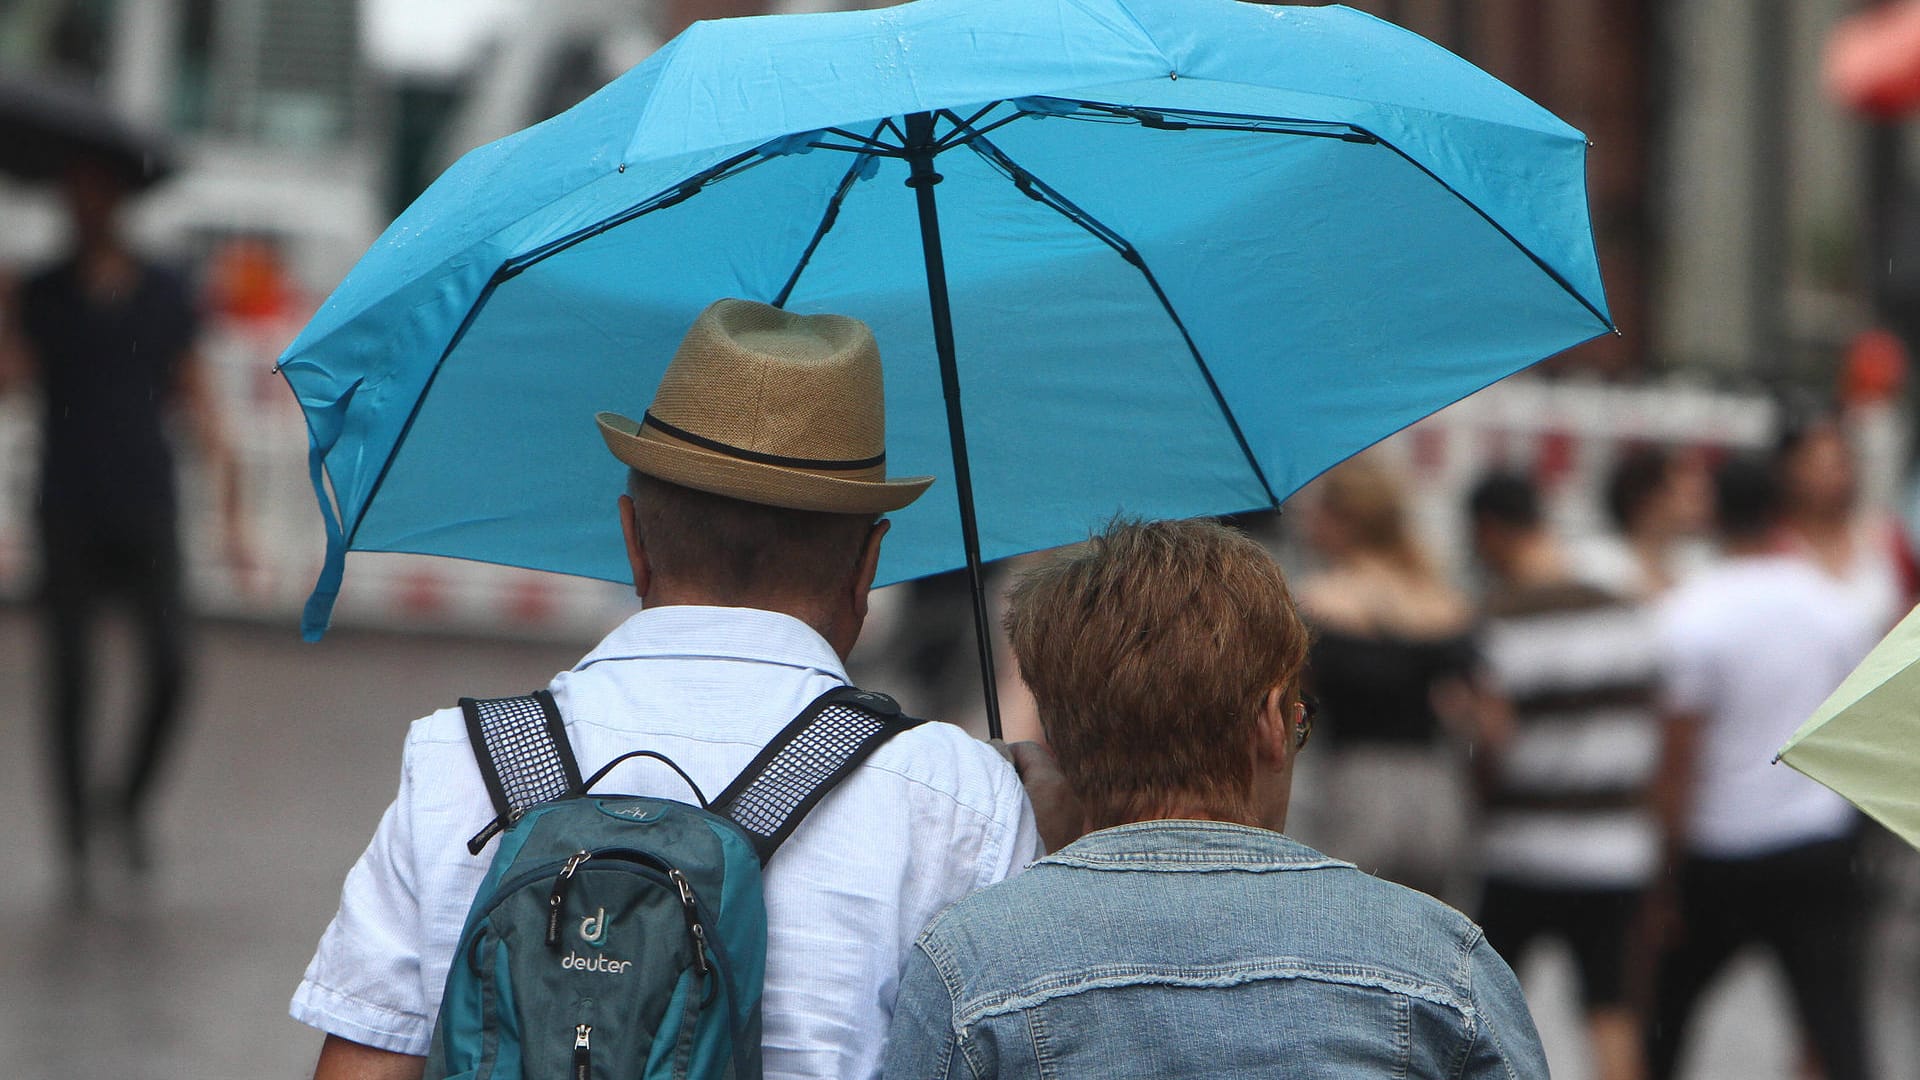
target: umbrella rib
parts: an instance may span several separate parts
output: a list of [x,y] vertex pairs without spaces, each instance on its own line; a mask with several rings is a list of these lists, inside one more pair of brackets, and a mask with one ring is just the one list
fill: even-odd
[[1578,302],[1609,331],[1618,336],[1620,331],[1611,318],[1602,312],[1560,273],[1476,203],[1454,188],[1425,165],[1390,141],[1377,138],[1378,145],[1385,147],[1417,169],[1475,213],[1531,261],[1545,274]]
[[[799,279],[826,235],[836,222],[842,204],[873,157],[867,154],[859,154],[854,159],[828,202],[821,218],[810,240],[783,286],[771,304],[779,309],[785,307]],[[883,129],[883,125],[877,125],[874,131],[875,141]]]
[[770,160],[758,148],[733,156],[613,216],[537,248],[521,256],[505,260],[488,279],[427,376],[365,499],[361,503],[351,528],[345,531],[345,547],[351,550],[367,512],[383,486],[446,361],[456,349],[498,286],[539,262],[639,217],[679,204],[696,195],[708,185]]
[[[1112,119],[1103,121],[1069,112],[1055,114],[1034,112],[1032,116],[1057,116],[1089,122],[1132,122],[1153,130],[1215,130],[1330,138],[1348,142],[1383,146],[1415,168],[1471,210],[1536,265],[1538,269],[1585,308],[1603,326],[1617,335],[1619,331],[1612,320],[1562,275],[1485,210],[1400,146],[1361,126],[1348,123],[1192,110],[1149,109],[1073,99],[1058,99]],[[1346,129],[1341,131],[1312,129],[1316,127]]]
[[1280,502],[1196,342],[1139,251],[1123,236],[1071,201],[1006,155],[997,145],[983,137],[969,139],[966,145],[1009,179],[1020,192],[1060,214],[1111,248],[1139,271],[1182,338],[1252,472],[1266,494],[1269,506],[1277,509]]
[[696,195],[709,184],[725,179],[770,160],[763,146],[730,157],[616,214],[506,261],[498,273],[511,277],[552,256],[647,214],[676,205]]

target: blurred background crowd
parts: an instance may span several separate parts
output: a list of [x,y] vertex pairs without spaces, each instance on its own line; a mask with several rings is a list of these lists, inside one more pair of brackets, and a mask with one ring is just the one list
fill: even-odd
[[[1646,904],[1658,858],[1660,704],[1690,690],[1661,649],[1721,608],[1729,557],[1797,561],[1827,585],[1861,652],[1913,605],[1920,494],[1914,483],[1908,353],[1920,329],[1920,128],[1920,6],[1849,0],[1373,0],[1356,5],[1443,43],[1564,117],[1592,138],[1591,195],[1617,336],[1589,343],[1425,420],[1302,491],[1283,512],[1242,522],[1276,552],[1315,628],[1320,734],[1302,769],[1294,828],[1302,840],[1458,903],[1518,948],[1566,895],[1633,894],[1631,920],[1604,904],[1586,924],[1621,925],[1613,937],[1571,939],[1513,962],[1531,984],[1556,981],[1585,1019],[1549,1047],[1572,1076],[1625,1077],[1640,1033],[1627,1002],[1650,1000],[1660,978]],[[22,84],[82,85],[173,146],[174,175],[126,203],[127,243],[178,274],[191,308],[202,384],[187,415],[203,438],[181,442],[182,589],[192,610],[287,642],[323,555],[301,418],[272,361],[389,219],[461,152],[567,108],[696,18],[866,5],[804,0],[0,0],[0,73]],[[335,616],[338,625],[518,643],[588,644],[631,608],[624,587],[410,555],[358,555]],[[1846,839],[1842,919],[1860,940],[1822,939],[1839,970],[1808,973],[1791,942],[1776,941],[1789,998],[1818,981],[1823,1001],[1855,998],[1883,1076],[1920,1076],[1920,858],[1831,814],[1792,840]],[[950,575],[886,589],[856,659],[856,677],[924,714],[982,727],[964,581]],[[45,387],[0,373],[0,619],[20,622],[43,574],[35,537]],[[73,191],[0,175],[0,293],[12,293],[67,250]],[[48,671],[23,660],[3,688],[20,742]],[[1001,663],[1010,737],[1035,731],[1011,663]],[[1778,1019],[1792,1048],[1828,1039],[1817,1008]],[[1757,629],[1786,654],[1802,655],[1814,630],[1793,622]],[[1757,534],[1726,537],[1727,499],[1761,516]],[[1795,1050],[1783,1075],[1813,1075],[1813,1055]],[[394,735],[412,712],[374,718]],[[1695,688],[1694,711],[1712,713],[1711,692]]]

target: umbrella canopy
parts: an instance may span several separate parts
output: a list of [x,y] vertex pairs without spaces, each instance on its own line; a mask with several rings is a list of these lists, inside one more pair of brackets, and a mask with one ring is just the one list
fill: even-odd
[[1915,846],[1920,848],[1920,609],[1914,610],[1882,641],[1784,745],[1778,759],[1838,793]]
[[172,156],[161,136],[136,128],[85,87],[70,79],[54,76],[31,77],[16,73],[0,73],[0,170],[31,182],[56,178],[66,164],[78,158],[90,158],[117,170],[135,189],[147,187],[172,174]]
[[709,301],[729,295],[862,318],[874,328],[885,361],[889,471],[939,476],[934,491],[897,517],[883,554],[880,584],[969,563],[954,450],[960,399],[981,557],[990,559],[1071,542],[1117,511],[1171,518],[1272,506],[1322,470],[1429,412],[1548,355],[1610,330],[1586,209],[1584,137],[1503,84],[1418,36],[1349,9],[1273,7],[1222,0],[922,0],[898,8],[701,22],[567,113],[466,155],[390,226],[287,351],[280,366],[306,411],[331,551],[304,628],[321,632],[347,549],[435,553],[624,581],[629,573],[609,507],[623,470],[600,446],[595,411],[642,409],[685,327]]

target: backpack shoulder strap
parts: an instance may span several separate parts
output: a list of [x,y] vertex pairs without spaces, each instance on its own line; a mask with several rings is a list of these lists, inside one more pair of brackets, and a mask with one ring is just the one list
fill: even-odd
[[788,724],[713,802],[710,809],[729,818],[747,834],[764,865],[814,806],[835,786],[891,737],[923,722],[903,714],[897,702],[887,696],[844,685],[819,696]]
[[530,807],[582,791],[581,775],[556,705],[549,691],[542,689],[529,696],[488,699],[461,698],[459,702],[477,764],[497,817],[468,843],[470,852],[476,854],[493,835],[505,828]]

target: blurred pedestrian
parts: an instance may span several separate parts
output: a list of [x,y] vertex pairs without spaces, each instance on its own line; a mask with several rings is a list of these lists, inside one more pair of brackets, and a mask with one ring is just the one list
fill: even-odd
[[1278,567],[1255,541],[1216,522],[1117,523],[1088,544],[1051,558],[1016,585],[1006,623],[1020,667],[1037,699],[1042,728],[1093,830],[1009,881],[964,898],[929,924],[909,956],[893,1015],[885,1074],[899,1080],[1080,1077],[1486,1078],[1545,1077],[1546,1061],[1514,975],[1468,920],[1428,897],[1374,878],[1284,836],[1294,763],[1312,731],[1312,712],[1299,690],[1308,637]]
[[[122,230],[121,211],[137,180],[112,161],[82,158],[69,163],[60,182],[70,231],[67,256],[19,286],[6,317],[9,380],[36,384],[43,405],[39,498],[41,593],[50,682],[47,721],[58,829],[72,884],[84,896],[86,855],[96,829],[119,835],[132,868],[144,868],[151,854],[142,821],[177,735],[187,672],[188,611],[183,587],[174,455],[167,422],[176,409],[188,417],[214,481],[228,550],[242,552],[237,467],[195,346],[198,316],[183,278],[137,254]],[[131,610],[146,677],[129,761],[99,788],[88,765],[90,711],[100,678],[94,664],[94,631],[103,605],[118,600]]]
[[1660,746],[1656,715],[1657,663],[1648,611],[1639,603],[1581,580],[1544,519],[1534,485],[1518,474],[1498,472],[1483,477],[1470,492],[1468,509],[1475,554],[1490,575],[1481,634],[1489,678],[1510,709],[1510,728],[1477,759],[1485,775],[1479,861],[1485,875],[1479,915],[1489,941],[1511,965],[1540,937],[1557,937],[1569,945],[1575,959],[1596,1080],[1636,1080],[1644,1074],[1642,1031],[1630,988],[1635,924],[1660,857],[1659,835],[1648,797]]
[[1828,1080],[1854,1080],[1867,1074],[1861,971],[1861,902],[1852,867],[1859,817],[1840,796],[1788,768],[1770,764],[1773,753],[1865,655],[1880,633],[1848,589],[1801,558],[1777,550],[1778,472],[1763,462],[1736,457],[1716,473],[1716,526],[1725,561],[1673,590],[1661,604],[1656,640],[1663,663],[1664,749],[1656,796],[1662,819],[1671,894],[1661,906],[1668,926],[1649,1029],[1650,1071],[1655,1080],[1673,1076],[1694,1008],[1703,991],[1739,947],[1756,942],[1769,946],[1783,964],[1805,1034]]
[[1773,455],[1781,499],[1781,540],[1783,549],[1810,562],[1843,588],[1848,600],[1883,633],[1912,607],[1917,575],[1907,537],[1890,514],[1863,514],[1858,507],[1858,472],[1855,458],[1837,415],[1820,412],[1789,418]]
[[1705,544],[1711,516],[1711,477],[1703,456],[1697,451],[1650,446],[1628,448],[1615,462],[1605,482],[1605,510],[1615,532],[1571,546],[1575,572],[1579,577],[1624,597],[1647,599],[1659,596],[1711,560]]
[[1409,527],[1400,482],[1378,461],[1364,456],[1338,466],[1313,484],[1304,501],[1305,538],[1328,565],[1301,585],[1301,610],[1314,629],[1309,681],[1323,708],[1329,756],[1321,847],[1367,871],[1465,906],[1474,876],[1464,857],[1469,790],[1454,733],[1471,737],[1478,727],[1477,651],[1472,633],[1472,612],[1465,597],[1442,578]]

